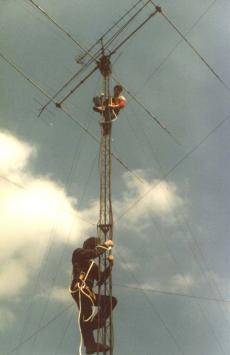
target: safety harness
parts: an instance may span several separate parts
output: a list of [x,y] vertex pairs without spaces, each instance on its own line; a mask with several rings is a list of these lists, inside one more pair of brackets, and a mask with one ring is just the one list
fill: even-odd
[[[71,294],[75,294],[75,293],[79,292],[79,306],[78,323],[80,334],[81,340],[80,338],[79,355],[83,354],[81,352],[83,339],[80,323],[81,315],[81,294],[85,295],[91,302],[92,304],[92,312],[90,316],[86,319],[85,320],[83,315],[83,321],[86,322],[92,321],[95,316],[96,312],[96,308],[94,302],[96,300],[96,296],[95,294],[86,284],[87,279],[90,272],[95,262],[92,260],[90,260],[90,264],[88,269],[86,273],[82,271],[81,270],[79,278],[78,280],[73,287],[72,289],[70,286],[69,290]],[[102,245],[95,246],[106,250],[111,250],[111,247],[102,246]]]
[[[87,279],[90,272],[94,264],[94,262],[92,259],[90,262],[90,265],[86,273],[82,271],[81,272],[78,280],[75,284],[72,289],[70,288],[69,290],[71,294],[73,294],[79,292],[79,299],[81,293],[85,295],[88,299],[89,298],[93,306],[94,306],[94,302],[96,299],[95,293],[91,290],[90,289],[86,284]],[[83,320],[86,322],[89,321],[92,317],[92,315],[88,318]]]
[[92,312],[90,316],[86,319],[85,320],[83,315],[83,321],[86,322],[93,320],[94,317],[96,312],[95,311],[95,307],[94,302],[96,298],[94,292],[90,290],[88,286],[86,285],[86,281],[91,270],[93,266],[94,262],[92,259],[89,267],[86,273],[82,271],[81,272],[79,278],[79,279],[75,284],[73,288],[69,288],[70,293],[73,294],[79,292],[79,306],[78,323],[80,334],[81,340],[80,338],[79,355],[83,354],[82,353],[82,351],[81,351],[83,339],[82,334],[80,323],[81,315],[81,307],[82,309],[81,302],[81,294],[83,294],[91,301],[92,305]]

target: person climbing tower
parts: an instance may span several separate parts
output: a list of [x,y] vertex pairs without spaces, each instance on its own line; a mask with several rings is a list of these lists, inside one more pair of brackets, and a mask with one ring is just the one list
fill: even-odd
[[113,96],[111,105],[109,105],[112,109],[116,116],[119,114],[120,110],[124,108],[126,105],[126,99],[125,97],[121,95],[121,93],[123,90],[122,86],[120,85],[116,85],[114,88],[114,96]]
[[114,88],[114,95],[108,99],[105,98],[104,93],[100,93],[102,94],[93,98],[94,105],[93,110],[96,112],[100,113],[103,117],[103,121],[101,122],[103,127],[103,131],[104,135],[108,134],[110,130],[109,129],[111,125],[111,123],[107,121],[116,119],[119,114],[120,110],[124,108],[126,105],[126,99],[125,97],[121,95],[123,89],[121,85],[116,85]]
[[[72,275],[73,277],[70,289],[71,295],[77,304],[79,311],[80,328],[83,340],[86,350],[86,354],[92,354],[96,352],[107,352],[110,348],[106,345],[96,343],[94,339],[93,330],[104,327],[106,324],[106,320],[111,316],[111,310],[117,305],[117,300],[114,296],[99,295],[93,291],[94,283],[96,280],[98,285],[102,285],[104,282],[111,274],[114,259],[112,255],[108,255],[109,266],[104,269],[104,271],[100,271],[98,266],[94,260],[102,254],[109,250],[113,245],[113,240],[106,240],[103,244],[99,244],[99,238],[91,237],[84,241],[82,248],[78,248],[73,251],[72,258],[73,271]],[[94,306],[98,306],[98,310],[95,316],[93,310]]]

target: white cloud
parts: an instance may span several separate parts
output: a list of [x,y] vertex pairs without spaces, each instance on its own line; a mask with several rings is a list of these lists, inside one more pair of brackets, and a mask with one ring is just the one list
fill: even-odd
[[62,241],[72,243],[77,243],[84,234],[88,231],[89,225],[80,219],[81,213],[76,210],[77,200],[67,195],[64,188],[59,184],[44,176],[37,177],[30,172],[29,165],[31,158],[36,156],[37,150],[13,136],[7,132],[0,132],[0,161],[1,171],[0,175],[16,182],[25,187],[21,189],[3,179],[0,179],[0,194],[1,198],[0,213],[1,235],[0,245],[1,249],[0,261],[1,265],[0,278],[0,298],[8,298],[19,294],[28,283],[31,273],[39,267],[52,231],[57,241]]
[[31,156],[36,154],[36,149],[33,147],[19,140],[7,132],[0,132],[0,163],[1,161],[0,170],[1,174],[5,173],[6,174],[11,173],[14,171],[22,170],[27,164],[28,160]]
[[[179,195],[175,184],[164,181],[153,179],[149,181],[145,176],[144,171],[140,170],[137,170],[133,172],[142,178],[142,182],[138,181],[134,176],[127,172],[123,176],[123,178],[125,185],[124,191],[120,199],[113,199],[113,206],[114,220],[116,224],[122,225],[129,229],[137,228],[142,229],[152,224],[151,216],[155,216],[163,221],[164,223],[171,224],[178,222],[178,211],[183,208],[183,213],[185,213],[185,203]],[[89,207],[82,212],[82,216],[88,220],[97,220],[99,213],[99,201],[93,201]]]
[[142,176],[143,183],[139,181],[129,174],[128,173],[124,174],[124,180],[127,188],[124,193],[121,200],[118,201],[114,201],[114,210],[118,218],[125,216],[125,220],[136,226],[141,221],[148,221],[151,216],[156,216],[169,224],[175,222],[175,211],[183,207],[184,203],[181,197],[178,195],[176,186],[174,184],[154,179],[149,182],[145,177],[143,171],[139,170],[135,172],[140,176]]

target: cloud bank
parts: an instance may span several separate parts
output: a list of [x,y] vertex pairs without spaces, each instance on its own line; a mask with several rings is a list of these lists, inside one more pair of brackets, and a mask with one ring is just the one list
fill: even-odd
[[[58,242],[65,242],[67,234],[70,243],[76,243],[88,229],[88,225],[79,218],[80,214],[76,209],[77,200],[67,195],[63,186],[51,180],[45,176],[34,176],[30,171],[29,163],[38,153],[36,147],[32,147],[28,144],[19,140],[8,132],[0,132],[0,188],[1,202],[0,211],[1,233],[1,250],[0,261],[1,265],[0,276],[0,298],[18,295],[28,283],[30,273],[38,268],[52,231],[55,227],[55,237]],[[10,183],[11,180],[17,183],[21,188]]]
[[152,217],[156,217],[164,222],[164,223],[171,224],[175,223],[177,219],[175,212],[184,207],[184,202],[179,195],[175,184],[155,179],[150,180],[145,177],[145,173],[139,169],[134,172],[138,175],[142,177],[142,182],[138,181],[135,177],[127,173],[124,174],[123,178],[126,188],[121,199],[114,201],[114,210],[117,217],[117,221],[121,220],[121,219],[128,223],[128,225],[132,225],[136,228],[139,224],[141,220],[142,222],[151,221]]
[[[1,233],[1,248],[0,261],[1,265],[0,276],[0,299],[8,299],[20,296],[25,288],[29,283],[31,273],[38,270],[47,247],[51,234],[55,234],[55,240],[59,243],[69,243],[74,245],[81,243],[81,239],[92,230],[92,226],[83,220],[97,222],[99,211],[98,201],[93,201],[89,207],[83,210],[78,209],[76,197],[69,196],[62,185],[55,181],[51,180],[49,176],[38,176],[33,174],[30,168],[30,163],[39,153],[38,148],[25,142],[8,132],[4,131],[0,133],[0,188],[1,202],[0,211]],[[155,180],[150,181],[146,179],[143,171],[137,171],[138,175],[142,176],[143,184],[127,173],[123,174],[124,192],[120,198],[114,200],[114,213],[118,218],[121,214],[130,227],[136,225],[141,221],[147,221],[152,215],[172,223],[174,212],[183,205],[183,201],[178,195],[175,185]],[[58,293],[58,300],[66,301],[66,294],[61,288]],[[10,321],[6,324],[13,322],[14,317],[10,315],[9,310],[4,310],[5,317]],[[58,292],[53,292],[55,298]],[[97,228],[93,227],[94,233]]]

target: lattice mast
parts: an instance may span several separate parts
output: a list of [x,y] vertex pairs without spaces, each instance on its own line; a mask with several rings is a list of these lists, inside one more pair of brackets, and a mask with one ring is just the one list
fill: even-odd
[[[111,134],[112,130],[111,109],[108,107],[111,101],[110,90],[110,76],[112,72],[110,58],[103,53],[100,59],[98,66],[103,78],[103,91],[104,95],[102,101],[102,105],[105,109],[101,114],[101,118],[100,122],[101,130],[100,151],[99,156],[100,187],[100,207],[98,227],[98,235],[102,242],[113,238],[113,221],[112,206],[111,187],[112,183],[111,178],[111,170],[112,166],[111,157]],[[112,274],[98,290],[99,295],[105,295],[110,296],[110,316],[105,326],[97,330],[97,341],[105,345],[110,346],[110,350],[103,353],[113,355],[113,334],[112,311]],[[110,266],[107,259],[108,255],[107,253],[100,256],[100,267],[102,266],[105,268]]]

